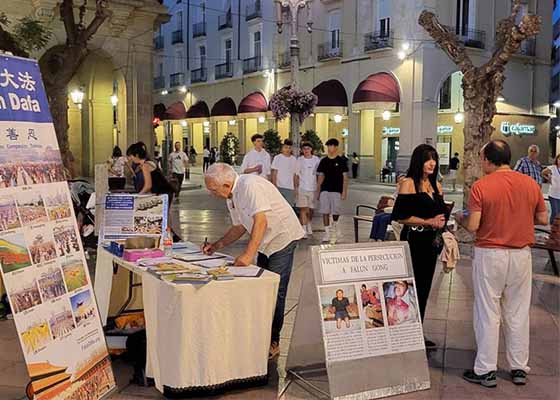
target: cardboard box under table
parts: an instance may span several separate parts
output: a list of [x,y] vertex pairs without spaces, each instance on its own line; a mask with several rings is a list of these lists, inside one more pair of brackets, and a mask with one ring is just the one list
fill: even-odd
[[238,383],[249,383],[263,380],[267,374],[268,355],[272,322],[280,276],[266,270],[259,278],[240,278],[224,281],[212,281],[206,284],[175,284],[163,281],[132,263],[123,260],[99,248],[95,284],[95,291],[102,321],[106,322],[112,296],[113,262],[141,276],[147,338],[147,376],[155,378],[156,388],[160,391],[197,391],[232,386]]

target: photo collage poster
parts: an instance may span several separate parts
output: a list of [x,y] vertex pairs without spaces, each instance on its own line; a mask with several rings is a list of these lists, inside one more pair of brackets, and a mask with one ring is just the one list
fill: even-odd
[[80,237],[53,124],[37,61],[4,55],[0,55],[0,272],[5,286],[36,399],[95,400],[106,397],[116,386]]

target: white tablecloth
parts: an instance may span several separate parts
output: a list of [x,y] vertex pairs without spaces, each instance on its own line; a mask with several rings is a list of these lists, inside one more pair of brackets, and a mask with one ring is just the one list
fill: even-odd
[[[142,286],[148,348],[146,372],[148,376],[154,377],[158,390],[163,391],[163,385],[173,388],[187,388],[213,386],[236,380],[262,376],[267,374],[268,355],[272,321],[279,282],[279,275],[266,271],[258,278],[236,278],[231,281],[213,281],[205,285],[175,284],[162,281],[150,274],[140,270],[132,264],[120,261],[123,266],[142,275]],[[112,262],[114,257],[101,248],[98,253],[95,290],[101,315],[105,318],[109,309],[110,286],[107,281],[112,275]]]

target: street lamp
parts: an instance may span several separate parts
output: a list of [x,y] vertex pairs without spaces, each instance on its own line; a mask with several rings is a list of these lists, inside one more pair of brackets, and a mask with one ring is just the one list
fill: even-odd
[[382,115],[382,119],[385,121],[387,121],[391,119],[391,112],[387,110],[386,110],[384,111],[383,111]]
[[258,122],[260,123],[264,123],[266,120],[267,119],[263,116],[259,116],[258,118]]
[[115,107],[117,106],[118,102],[118,96],[116,94],[112,94],[110,98],[112,106]]
[[82,104],[85,93],[81,87],[78,89],[73,90],[70,94],[72,101],[81,111],[82,108]]
[[338,124],[339,123],[342,121],[342,116],[338,114],[334,115],[333,118],[334,122]]
[[[274,0],[277,4],[277,23],[278,33],[282,33],[284,23],[282,16],[284,10],[288,12],[290,20],[290,52],[291,62],[290,66],[291,76],[291,87],[295,89],[299,86],[299,55],[300,51],[298,35],[298,14],[300,9],[307,8],[307,31],[311,33],[313,24],[311,4],[313,0]],[[291,136],[296,152],[299,151],[300,135],[300,127],[301,123],[298,115],[290,115],[290,124]]]

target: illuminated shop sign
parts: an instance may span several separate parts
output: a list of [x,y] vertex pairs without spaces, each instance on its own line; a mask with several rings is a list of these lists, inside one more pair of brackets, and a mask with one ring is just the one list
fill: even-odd
[[501,123],[500,128],[501,133],[506,136],[515,135],[521,136],[522,135],[532,135],[536,134],[536,126],[534,125],[516,123],[514,124],[506,121]]
[[390,127],[383,127],[382,130],[382,134],[385,135],[399,135],[400,133],[400,128]]
[[442,134],[452,134],[454,129],[453,126],[447,125],[442,125],[437,127],[437,133],[441,135]]

